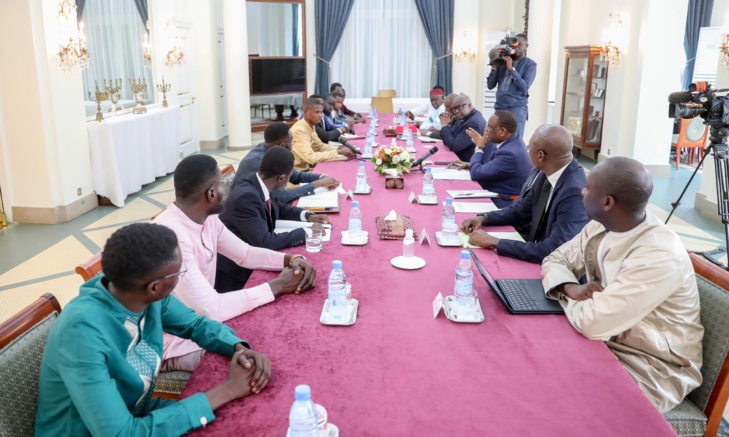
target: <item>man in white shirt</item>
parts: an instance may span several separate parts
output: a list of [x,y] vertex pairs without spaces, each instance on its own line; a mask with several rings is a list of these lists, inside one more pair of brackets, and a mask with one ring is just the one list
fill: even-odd
[[[625,157],[615,157],[595,166],[588,176],[583,195],[583,201],[588,217],[592,219],[577,236],[557,249],[544,260],[542,267],[542,281],[547,296],[559,300],[569,321],[575,329],[589,339],[604,341],[645,394],[661,413],[669,411],[681,402],[686,395],[701,384],[702,342],[704,330],[700,322],[700,304],[696,280],[690,259],[678,236],[646,209],[653,187],[651,176],[641,162]],[[578,284],[581,276],[586,276],[587,284]]]
[[440,115],[445,111],[445,95],[443,89],[440,85],[436,85],[429,93],[429,99],[430,103],[421,105],[406,112],[406,116],[410,119],[416,121],[416,124],[419,128],[422,135],[427,135],[432,132],[438,132],[442,127],[440,119]]

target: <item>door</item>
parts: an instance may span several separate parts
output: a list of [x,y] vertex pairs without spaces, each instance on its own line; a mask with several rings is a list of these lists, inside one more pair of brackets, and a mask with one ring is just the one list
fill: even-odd
[[175,68],[177,76],[177,85],[178,103],[180,106],[180,152],[181,158],[200,151],[195,100],[195,87],[193,50],[192,33],[189,25],[177,23],[175,35],[176,45],[181,48],[187,60]]
[[225,70],[224,34],[222,29],[218,29],[218,50],[219,72],[220,70],[219,78],[220,84],[219,89],[220,91],[218,104],[221,109],[221,114],[222,132],[224,136],[228,136],[227,111],[227,104],[226,99],[227,95],[226,91]]

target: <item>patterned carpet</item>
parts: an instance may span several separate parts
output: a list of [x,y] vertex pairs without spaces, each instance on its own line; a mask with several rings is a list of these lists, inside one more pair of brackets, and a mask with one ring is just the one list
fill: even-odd
[[723,419],[718,432],[717,435],[719,437],[729,437],[729,422],[725,419]]

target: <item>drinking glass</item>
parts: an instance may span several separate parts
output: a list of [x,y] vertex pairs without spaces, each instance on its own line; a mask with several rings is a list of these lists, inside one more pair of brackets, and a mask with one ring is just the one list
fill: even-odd
[[307,234],[306,241],[306,251],[312,253],[317,253],[321,251],[322,247],[323,230],[319,229],[311,229],[309,234]]

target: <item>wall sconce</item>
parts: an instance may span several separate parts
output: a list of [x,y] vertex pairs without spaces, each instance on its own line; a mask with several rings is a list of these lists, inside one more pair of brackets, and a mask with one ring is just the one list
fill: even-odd
[[[65,71],[69,71],[74,67],[78,65],[82,70],[89,67],[90,55],[86,45],[83,22],[77,23],[76,5],[69,0],[63,0],[58,3],[59,9],[57,16],[59,23],[59,35],[61,35],[61,42],[59,42],[59,50],[58,55],[60,63],[60,67]],[[65,42],[68,36],[68,43]]]
[[600,54],[601,60],[606,61],[611,65],[616,66],[619,64],[620,56],[621,52],[619,46],[611,40],[616,37],[616,35],[622,27],[622,21],[619,14],[609,14],[610,28],[610,36],[600,45]]
[[152,63],[151,50],[151,46],[149,42],[148,35],[148,33],[145,33],[144,37],[144,41],[142,45],[143,49],[143,55],[144,63],[146,68],[151,69]]
[[471,42],[468,37],[468,33],[464,32],[461,39],[458,45],[462,47],[457,50],[453,50],[453,54],[454,58],[458,61],[463,61],[474,62],[476,58],[475,52],[471,46]]
[[178,46],[174,46],[171,50],[169,50],[166,56],[166,65],[171,68],[182,65],[185,60],[184,56],[184,52]]
[[722,65],[729,67],[729,34],[723,34],[722,37],[723,41],[721,47],[720,45],[719,50],[721,54],[721,59]]

